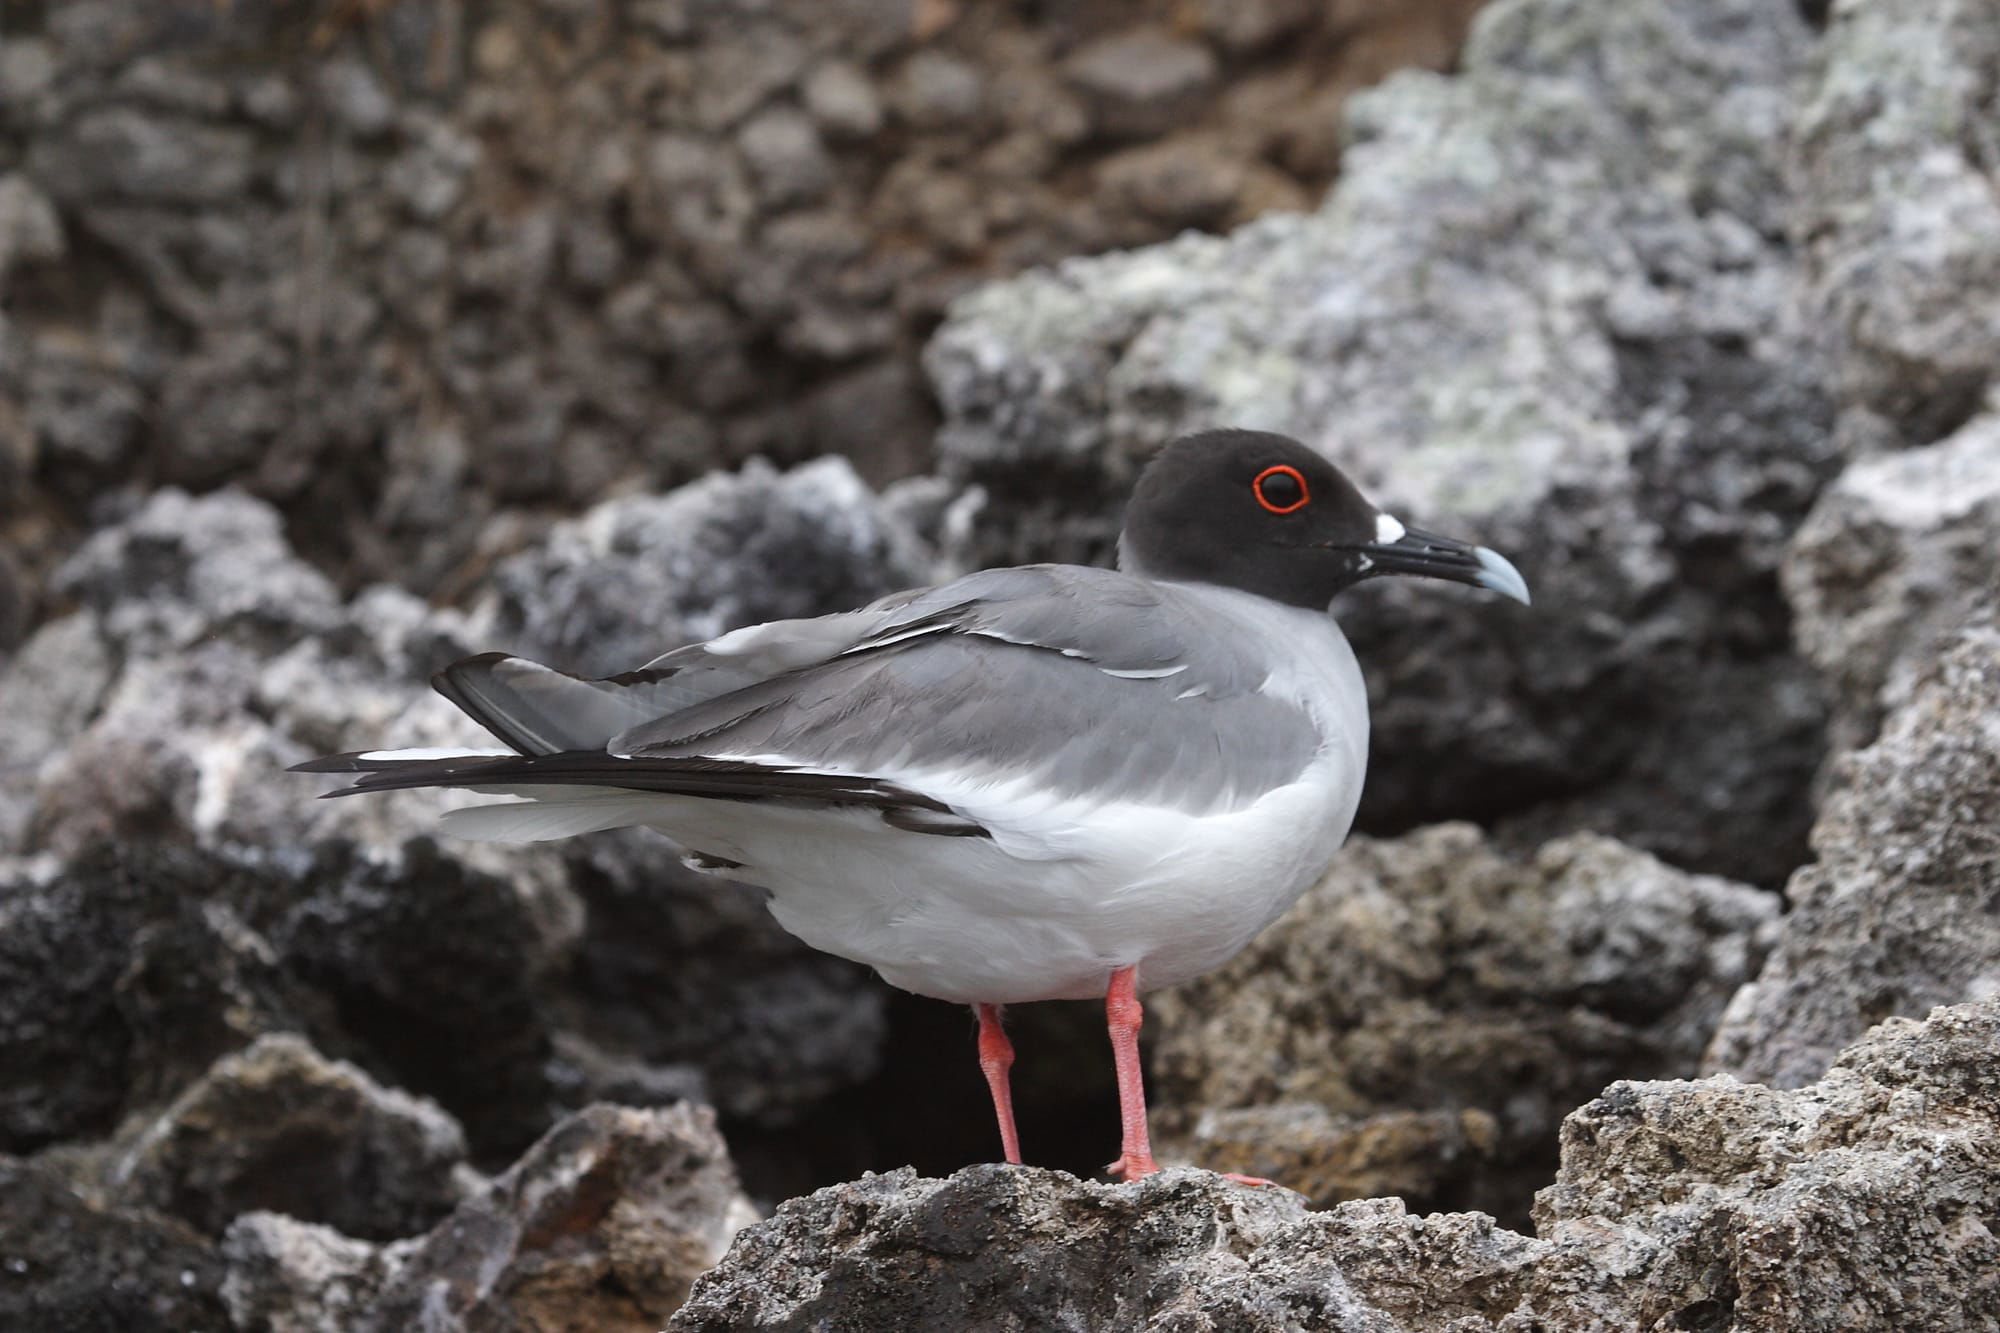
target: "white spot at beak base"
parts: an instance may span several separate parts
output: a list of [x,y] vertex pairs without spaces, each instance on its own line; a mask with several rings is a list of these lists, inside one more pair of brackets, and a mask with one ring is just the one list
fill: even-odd
[[1381,545],[1389,545],[1401,540],[1406,532],[1406,527],[1397,519],[1388,513],[1379,513],[1376,522],[1376,544]]

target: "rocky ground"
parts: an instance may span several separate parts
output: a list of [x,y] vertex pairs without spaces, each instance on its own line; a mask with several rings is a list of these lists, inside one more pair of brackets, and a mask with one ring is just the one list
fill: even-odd
[[[1962,0],[1796,7],[1785,0],[1492,0],[1466,32],[1470,3],[792,4],[155,4],[0,5],[0,1246],[0,1326],[41,1329],[1310,1328],[1381,1331],[1993,1329],[2000,1318],[2000,445],[1999,23]],[[1217,422],[1287,430],[1322,448],[1409,519],[1506,550],[1536,589],[1533,614],[1434,589],[1362,588],[1339,608],[1369,677],[1376,731],[1362,832],[1289,916],[1222,972],[1148,1002],[1149,1069],[1166,1156],[1290,1185],[1255,1191],[1182,1167],[1132,1187],[1091,1183],[1116,1134],[1100,1025],[1089,1006],[1033,1006],[1012,1016],[1028,1170],[969,1165],[995,1152],[966,1019],[792,942],[751,895],[718,891],[637,833],[508,848],[430,840],[442,794],[321,803],[285,766],[325,750],[477,737],[423,682],[452,657],[499,646],[602,672],[750,621],[836,609],[976,563],[1105,558],[1134,468],[1174,432]]]

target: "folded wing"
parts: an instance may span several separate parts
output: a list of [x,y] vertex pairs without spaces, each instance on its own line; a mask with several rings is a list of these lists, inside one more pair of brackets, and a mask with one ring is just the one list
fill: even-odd
[[435,686],[518,754],[406,757],[394,752],[332,757],[302,768],[360,774],[341,794],[422,786],[467,787],[604,805],[539,825],[568,828],[645,809],[629,796],[646,793],[731,801],[783,801],[873,809],[896,828],[959,836],[981,833],[968,793],[1022,784],[1049,797],[1166,802],[1198,812],[1238,808],[1302,771],[1320,741],[1296,706],[1258,691],[1264,675],[1198,607],[1155,586],[1107,571],[1051,566],[990,571],[844,615],[753,626],[665,655],[639,670],[602,680],[580,680],[538,664],[496,654],[467,659],[440,673]]

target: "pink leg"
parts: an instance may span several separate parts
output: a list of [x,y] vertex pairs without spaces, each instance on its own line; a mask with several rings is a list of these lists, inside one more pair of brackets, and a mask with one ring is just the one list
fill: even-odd
[[978,1021],[978,1048],[980,1064],[990,1090],[998,1123],[1005,1161],[1017,1165],[1022,1161],[1012,1108],[1009,1073],[1014,1057],[1013,1049],[1002,1028],[999,1006],[983,1003],[976,1006]]
[[[1107,1166],[1107,1173],[1132,1182],[1159,1169],[1150,1147],[1137,1038],[1144,1012],[1136,994],[1136,967],[1130,966],[1112,971],[1106,997],[1107,1020],[1113,1050],[1119,1094],[1122,1130],[1121,1158]],[[1259,1186],[1274,1184],[1265,1178],[1225,1172],[1225,1178],[1244,1184]]]
[[1150,1148],[1137,1037],[1144,1013],[1136,994],[1136,966],[1128,966],[1112,971],[1106,995],[1107,1024],[1113,1051],[1119,1097],[1122,1134],[1121,1157],[1106,1167],[1108,1173],[1131,1181],[1159,1170]]

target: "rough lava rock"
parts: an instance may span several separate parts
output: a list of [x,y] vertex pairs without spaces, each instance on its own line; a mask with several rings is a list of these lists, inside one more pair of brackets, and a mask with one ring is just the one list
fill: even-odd
[[1840,1049],[1886,1015],[1918,1015],[1934,1005],[1984,998],[2000,990],[2000,613],[1990,602],[1945,643],[1942,655],[1916,680],[1908,701],[1888,717],[1877,741],[1836,764],[1812,838],[1818,860],[1795,874],[1786,892],[1791,904],[1781,937],[1759,976],[1734,998],[1707,1058],[1711,1068],[1779,1086],[1797,1086],[1816,1078]]
[[1986,413],[1935,444],[1859,459],[1827,488],[1793,540],[1782,571],[1800,648],[1832,687],[1831,749],[1836,756],[1874,739],[1884,714],[1902,704],[1982,600],[2000,586],[2000,415]]
[[17,869],[0,880],[0,1064],[11,1072],[0,1089],[0,1151],[28,1152],[63,1140],[107,1136],[123,1116],[169,1099],[217,1058],[269,1031],[309,1029],[327,1018],[327,1006],[285,971],[280,957],[250,923],[268,880],[253,869],[185,849],[138,846],[97,848],[63,865]]
[[275,509],[228,489],[197,497],[168,488],[155,493],[124,519],[101,528],[52,576],[52,587],[79,610],[44,626],[0,672],[0,688],[46,721],[10,738],[0,779],[0,813],[30,849],[74,850],[99,839],[140,837],[272,848],[338,835],[389,848],[426,829],[434,804],[343,810],[340,803],[313,803],[285,766],[353,738],[354,730],[402,726],[422,739],[474,741],[481,733],[420,688],[427,673],[471,648],[473,625],[456,612],[433,610],[405,592],[381,586],[348,600],[289,547]]
[[1717,1077],[1690,1083],[1616,1084],[1564,1122],[1562,1171],[1536,1203],[1536,1232],[1555,1247],[1561,1261],[1544,1269],[1547,1309],[1564,1287],[1602,1283],[1609,1274],[1632,1274],[1644,1293],[1628,1303],[1631,1327],[1716,1324],[1746,1333],[1849,1328],[1987,1329],[2000,1322],[2000,1240],[1986,1223],[2000,1178],[2000,1002],[1992,1000],[1932,1011],[1926,1020],[1890,1019],[1840,1055],[1821,1081],[1792,1093]]
[[730,1159],[709,1111],[684,1106],[655,1111],[594,1105],[557,1125],[508,1171],[472,1195],[426,1237],[379,1248],[277,1214],[250,1214],[233,1225],[222,1247],[231,1264],[224,1294],[237,1327],[384,1333],[420,1327],[442,1333],[498,1329],[543,1330],[587,1329],[621,1333],[657,1330],[683,1300],[697,1275],[719,1261],[734,1234],[756,1215],[738,1191]]
[[0,1155],[0,1327],[51,1333],[87,1333],[114,1329],[126,1333],[181,1333],[228,1328],[228,1313],[220,1296],[226,1269],[211,1245],[183,1222],[149,1212],[104,1209],[84,1200],[55,1170]]
[[1784,540],[1835,465],[1818,332],[1797,310],[1797,259],[1785,239],[1784,145],[1793,91],[1813,36],[1792,7],[1763,0],[1681,0],[1636,6],[1569,0],[1500,0],[1481,11],[1456,76],[1403,74],[1352,102],[1341,178],[1316,214],[1265,217],[1222,239],[1201,236],[1044,270],[978,289],[958,302],[926,353],[946,417],[938,442],[944,473],[988,493],[967,562],[1103,557],[1138,464],[1176,433],[1219,424],[1284,430],[1323,450],[1405,522],[1491,544],[1518,561],[1537,597],[1532,613],[1394,579],[1344,600],[1340,615],[1370,676],[1375,742],[1362,826],[1385,831],[1447,817],[1500,818],[1543,803],[1524,841],[1559,827],[1594,826],[1683,865],[1775,885],[1802,859],[1823,714],[1810,675],[1790,651],[1775,575]]
[[1384,1192],[1523,1219],[1532,1190],[1546,1181],[1561,1117],[1612,1079],[1692,1074],[1730,996],[1756,972],[1777,924],[1773,895],[1707,876],[1690,875],[1601,836],[1575,834],[1526,857],[1502,854],[1469,825],[1437,825],[1395,840],[1353,839],[1323,880],[1243,953],[1209,977],[1148,996],[1158,1128],[1178,1138],[1174,1151],[1204,1166],[1275,1178],[1324,1204]]
[[282,906],[262,917],[262,929],[289,971],[331,1005],[343,1043],[322,1048],[363,1061],[393,1084],[439,1101],[461,1122],[480,1160],[508,1159],[541,1133],[565,1104],[574,1105],[586,1094],[556,1057],[557,1021],[548,993],[573,959],[574,923],[553,930],[505,877],[474,870],[430,840],[417,839],[389,856],[358,853],[338,842],[322,846],[308,865],[281,881]]
[[1894,5],[1834,4],[1794,121],[1791,168],[1792,226],[1808,268],[1810,314],[1835,333],[1835,378],[1842,436],[1853,451],[1927,444],[1953,431],[1982,406],[1994,386],[2000,354],[2000,201],[1992,185],[2000,153],[1994,118],[1995,70],[2000,67],[2000,30],[1981,6],[1956,0],[1905,0]]
[[517,652],[583,675],[602,676],[635,668],[675,646],[709,638],[741,625],[849,609],[926,580],[928,557],[911,532],[889,512],[844,459],[827,457],[783,473],[756,461],[733,473],[711,475],[665,495],[628,497],[605,502],[579,519],[556,525],[536,546],[501,563],[492,574],[492,635]]
[[350,1064],[328,1061],[296,1035],[274,1033],[223,1059],[111,1157],[104,1176],[108,1194],[119,1201],[180,1217],[209,1235],[219,1235],[241,1213],[267,1208],[369,1239],[389,1239],[425,1231],[458,1202],[457,1170],[467,1154],[463,1130],[437,1105],[382,1086]]
[[1752,1333],[1892,1327],[1973,1333],[2000,1321],[2000,1243],[1984,1221],[2000,1183],[2000,1000],[1887,1023],[1845,1054],[1817,1085],[1791,1092],[1729,1081],[1617,1083],[1564,1122],[1562,1170],[1536,1204],[1536,1237],[1516,1234],[1475,1213],[1411,1215],[1399,1199],[1357,1200],[1317,1214],[1289,1190],[1240,1187],[1210,1173],[1174,1168],[1133,1185],[1105,1186],[1034,1168],[975,1167],[938,1181],[899,1171],[829,1188],[783,1205],[770,1220],[744,1230],[721,1265],[701,1279],[670,1326],[676,1333],[907,1326],[1033,1330],[1078,1328],[1291,1330],[1309,1326],[1351,1333],[1512,1333],[1710,1328]]
[[1207,1172],[1172,1168],[1127,1187],[1103,1186],[1042,1169],[991,1165],[968,1168],[944,1180],[923,1179],[907,1168],[824,1189],[782,1205],[771,1220],[746,1229],[719,1268],[703,1276],[670,1327],[678,1333],[835,1328],[975,1328],[999,1331],[1087,1328],[1140,1330],[1322,1328],[1347,1333],[1387,1333],[1396,1326],[1369,1309],[1342,1278],[1335,1260],[1305,1252],[1298,1240],[1310,1217],[1296,1194],[1232,1185]]
[[20,1073],[0,1099],[0,1150],[27,1151],[64,1139],[106,1136],[123,1117],[161,1108],[219,1058],[269,1033],[302,1032],[321,1050],[355,1062],[386,1083],[422,1092],[452,1109],[482,1155],[510,1157],[589,1090],[554,1054],[553,1017],[544,991],[555,962],[545,929],[500,879],[469,870],[421,841],[386,859],[330,842],[309,858],[203,850],[137,841],[101,844],[63,863],[40,862],[0,881],[0,1057]]

